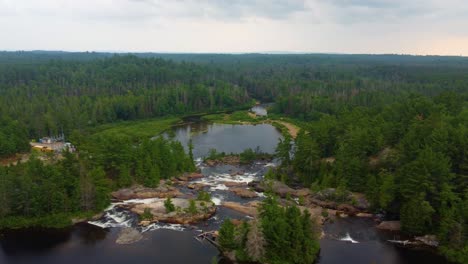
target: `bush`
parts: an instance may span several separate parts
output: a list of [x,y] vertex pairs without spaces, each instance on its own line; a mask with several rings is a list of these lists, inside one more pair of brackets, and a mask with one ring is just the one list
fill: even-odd
[[198,193],[197,200],[201,201],[210,202],[211,202],[211,197],[210,193],[204,191],[201,191]]
[[150,208],[145,208],[143,214],[141,216],[142,219],[145,220],[152,220],[153,218],[153,216],[151,212]]
[[187,212],[193,215],[197,213],[198,213],[198,211],[195,200],[191,199],[189,201],[189,207],[187,208]]
[[164,205],[167,213],[169,213],[175,211],[175,207],[170,197],[169,197],[165,200]]

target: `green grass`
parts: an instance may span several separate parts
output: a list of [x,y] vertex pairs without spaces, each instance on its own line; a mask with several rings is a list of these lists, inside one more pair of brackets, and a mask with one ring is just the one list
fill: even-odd
[[176,123],[181,122],[181,118],[177,117],[170,117],[166,118],[154,119],[149,120],[135,121],[129,121],[110,124],[103,125],[98,127],[92,132],[92,136],[105,136],[124,135],[129,137],[135,140],[146,138],[150,138],[160,134],[171,127]]

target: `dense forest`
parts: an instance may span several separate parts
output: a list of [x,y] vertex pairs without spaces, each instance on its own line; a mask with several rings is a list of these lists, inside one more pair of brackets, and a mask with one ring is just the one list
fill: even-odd
[[[282,163],[277,172],[278,178],[288,183],[304,185],[313,189],[338,188],[365,193],[376,212],[384,212],[389,219],[401,219],[403,231],[409,234],[436,234],[441,242],[441,251],[451,260],[466,264],[468,250],[468,58],[458,57],[380,55],[329,55],[325,54],[281,55],[250,54],[240,55],[200,54],[124,54],[45,52],[0,52],[0,157],[7,157],[15,153],[28,151],[30,139],[64,132],[77,142],[80,156],[71,155],[50,165],[33,158],[25,163],[0,169],[0,198],[5,205],[0,212],[0,216],[33,216],[42,217],[57,213],[72,213],[103,209],[109,190],[137,183],[152,187],[161,179],[194,169],[192,160],[180,144],[160,138],[152,141],[136,140],[122,135],[87,137],[90,130],[104,124],[122,121],[240,109],[251,105],[255,100],[273,103],[271,111],[273,117],[286,117],[303,128],[294,142],[286,137],[277,150]],[[265,256],[271,260],[283,258],[271,255],[279,252],[267,250]]]
[[304,129],[296,138],[292,158],[289,153],[292,149],[292,142],[287,138],[279,145],[278,152],[282,160],[283,167],[277,171],[278,178],[291,182],[299,182],[316,190],[330,187],[365,193],[376,212],[385,212],[389,218],[400,218],[403,232],[414,235],[437,234],[442,244],[442,249],[451,259],[463,263],[466,259],[468,247],[468,114],[465,99],[456,93],[442,93],[433,98],[416,95],[410,96],[382,107],[354,107],[340,111],[336,115],[324,114],[316,121],[303,124]]
[[180,143],[168,140],[161,137],[151,140],[144,140],[136,145],[126,136],[107,138],[100,138],[92,142],[93,150],[87,148],[78,156],[67,151],[63,153],[63,158],[55,161],[53,155],[45,162],[39,159],[35,154],[26,162],[14,166],[0,167],[0,200],[2,204],[0,212],[0,227],[12,227],[17,228],[31,225],[53,227],[70,225],[70,218],[89,213],[96,213],[107,207],[110,202],[110,192],[121,187],[128,187],[135,184],[151,187],[157,187],[161,179],[167,179],[185,172],[194,171],[195,167],[191,155],[187,154]]

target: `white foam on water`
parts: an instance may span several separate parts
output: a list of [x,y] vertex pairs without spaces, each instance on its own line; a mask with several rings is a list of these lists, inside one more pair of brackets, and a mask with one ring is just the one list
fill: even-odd
[[113,210],[109,211],[107,211],[101,220],[93,221],[88,221],[88,223],[102,228],[119,227],[131,227],[131,224],[133,220],[131,216],[126,214],[126,212],[116,212]]
[[255,194],[256,193],[258,197],[263,198],[267,197],[266,196],[263,192],[256,192],[255,190]]
[[263,166],[265,167],[276,167],[276,164],[274,163],[268,163]]
[[211,199],[214,204],[217,205],[221,205],[222,201],[222,197],[212,197],[212,199]]
[[121,227],[131,227],[134,220],[132,216],[130,215],[128,211],[117,211],[116,208],[118,205],[133,204],[147,204],[161,200],[162,199],[156,198],[150,198],[148,199],[133,199],[127,200],[120,202],[112,203],[109,207],[105,209],[104,215],[100,220],[94,221],[88,221],[88,223],[102,228]]
[[360,243],[352,238],[351,237],[349,233],[346,233],[346,236],[342,238],[338,239],[341,241],[349,242],[354,243]]
[[255,180],[257,177],[257,173],[246,173],[239,175],[232,175],[225,173],[213,173],[213,174],[193,182],[198,183],[202,183],[209,186],[213,187],[213,190],[227,190],[226,186],[222,187],[221,185],[224,181],[225,182],[248,183]]
[[219,190],[227,190],[229,189],[226,185],[222,184],[217,184],[217,185],[210,187],[211,192],[212,191]]
[[197,158],[194,160],[196,167],[200,167],[203,161],[201,157],[200,157],[198,158]]
[[185,229],[182,225],[178,224],[164,224],[155,223],[151,224],[146,227],[142,227],[141,232],[143,233],[149,231],[153,231],[161,229],[164,229],[178,231],[184,231]]

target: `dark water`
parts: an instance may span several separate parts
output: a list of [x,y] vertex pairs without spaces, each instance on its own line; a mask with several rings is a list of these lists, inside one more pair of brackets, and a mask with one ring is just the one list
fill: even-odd
[[132,245],[119,245],[115,243],[119,229],[103,229],[89,225],[83,224],[68,230],[54,231],[17,231],[5,234],[1,240],[0,263],[32,263],[36,264],[65,263],[112,263],[116,264],[133,263],[210,263],[212,257],[217,256],[218,251],[210,245],[201,243],[194,239],[192,231],[181,232],[168,230],[161,230],[144,233],[144,239]]
[[[360,218],[344,218],[325,225],[324,229],[326,236],[320,241],[321,251],[319,263],[324,264],[351,263],[405,264],[416,263],[435,264],[448,263],[446,260],[432,252],[426,250],[401,248],[390,243],[386,240],[393,239],[401,239],[397,233],[381,231],[374,228],[375,224],[372,219]],[[352,243],[348,241],[342,241],[342,239],[348,236],[359,243]]]
[[[168,230],[162,225],[143,233],[143,240],[131,245],[119,245],[115,243],[121,226],[134,226],[136,222],[132,215],[110,210],[107,218],[101,220],[115,223],[115,227],[102,228],[89,224],[80,224],[68,229],[60,230],[29,230],[1,231],[0,236],[0,264],[54,264],[69,263],[73,264],[110,263],[160,264],[211,263],[212,258],[218,256],[218,250],[211,245],[197,241],[194,236],[202,230],[216,230],[225,218],[245,218],[245,216],[226,208],[218,207],[216,215],[207,221],[192,227],[186,227],[181,231]],[[348,218],[339,220],[325,226],[326,237],[321,240],[320,264],[353,263],[427,263],[432,264],[447,263],[432,252],[401,249],[385,241],[394,238],[391,234],[377,232],[371,220],[358,218]],[[195,157],[205,156],[210,148],[215,148],[219,151],[230,152],[239,152],[247,148],[254,148],[258,146],[264,151],[272,153],[280,137],[279,131],[268,125],[247,126],[233,125],[215,125],[203,123],[198,123],[175,128],[172,135],[186,145],[189,139],[193,140]],[[217,203],[224,201],[248,202],[254,199],[242,199],[227,191],[223,182],[228,181],[246,182],[261,178],[272,163],[263,162],[249,166],[236,167],[227,165],[212,168],[200,166],[202,172],[206,177],[199,181],[209,185],[205,190],[210,192]],[[359,243],[354,244],[339,240],[348,234]],[[194,191],[187,189],[181,191],[189,193]],[[241,175],[230,176],[237,172]]]

